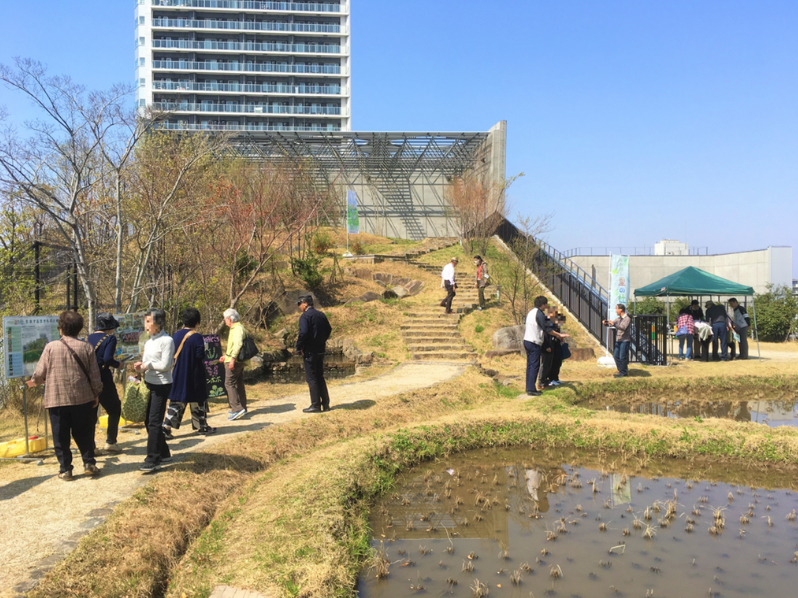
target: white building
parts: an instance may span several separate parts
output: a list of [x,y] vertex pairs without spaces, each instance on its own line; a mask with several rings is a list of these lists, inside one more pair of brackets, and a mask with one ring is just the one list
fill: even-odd
[[319,3],[241,0],[135,0],[137,106],[170,112],[167,128],[244,131],[351,131],[350,80],[350,19],[349,0],[325,0]]
[[689,247],[687,243],[684,243],[677,240],[664,239],[654,245],[654,255],[660,256],[669,255],[690,255]]

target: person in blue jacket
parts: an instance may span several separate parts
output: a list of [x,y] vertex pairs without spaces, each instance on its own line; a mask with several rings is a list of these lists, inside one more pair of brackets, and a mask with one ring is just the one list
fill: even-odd
[[208,396],[206,382],[205,346],[202,334],[196,330],[201,320],[200,312],[195,308],[186,308],[180,316],[184,327],[173,335],[175,351],[172,387],[169,396],[169,405],[163,426],[166,439],[172,440],[172,429],[179,429],[186,407],[190,405],[193,429],[200,435],[207,435],[215,433],[216,429],[207,425],[208,405]]
[[99,397],[99,403],[108,415],[108,425],[104,452],[110,454],[118,454],[122,452],[117,445],[118,430],[121,413],[121,403],[116,386],[114,382],[112,369],[119,369],[121,364],[116,358],[117,339],[114,331],[119,327],[119,322],[109,313],[102,312],[97,316],[96,331],[88,337],[88,342],[93,348],[100,371],[103,389]]

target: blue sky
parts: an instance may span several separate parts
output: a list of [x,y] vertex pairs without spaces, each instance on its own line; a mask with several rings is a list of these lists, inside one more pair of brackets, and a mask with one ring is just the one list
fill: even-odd
[[[770,245],[798,245],[798,35],[798,1],[635,1],[425,0],[353,0],[353,128],[359,130],[451,131],[486,130],[499,120],[508,120],[507,174],[526,173],[510,190],[513,213],[554,215],[548,239],[558,249],[598,246],[651,246],[661,238],[675,238],[718,252],[758,249]],[[94,89],[134,79],[133,0],[36,0],[34,13],[29,2],[4,2],[4,30],[0,40],[0,62],[9,63],[14,55],[27,56],[46,62],[52,72],[66,74]],[[27,107],[3,88],[0,97],[14,119],[22,119]],[[794,257],[794,273],[798,277],[798,258]]]

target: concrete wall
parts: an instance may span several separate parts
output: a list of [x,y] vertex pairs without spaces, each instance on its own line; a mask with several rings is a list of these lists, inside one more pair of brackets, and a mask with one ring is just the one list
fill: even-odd
[[[630,256],[630,283],[632,289],[641,288],[689,266],[695,267],[740,284],[752,286],[757,293],[766,292],[768,284],[791,284],[792,262],[792,247],[770,247],[766,249],[747,252],[701,256]],[[608,289],[610,256],[575,256],[570,258],[588,273],[593,275],[597,282]]]

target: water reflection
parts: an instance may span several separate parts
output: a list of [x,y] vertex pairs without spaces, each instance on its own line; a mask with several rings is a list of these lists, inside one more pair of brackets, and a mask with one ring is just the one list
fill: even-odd
[[[675,478],[644,477],[627,470],[606,471],[566,465],[557,457],[527,450],[476,452],[452,457],[441,463],[423,465],[400,477],[394,492],[372,510],[373,548],[381,551],[389,566],[388,577],[377,579],[374,568],[364,570],[357,585],[361,598],[394,598],[420,594],[469,596],[483,584],[491,597],[566,596],[762,596],[792,596],[798,563],[798,526],[789,513],[798,508],[798,497],[790,490],[772,490]],[[753,485],[762,473],[748,470],[747,481]],[[784,476],[783,484],[792,486],[791,478]]]
[[623,405],[605,405],[604,409],[624,413],[637,413],[649,415],[658,415],[673,418],[707,418],[711,417],[729,419],[742,422],[753,422],[767,425],[771,427],[784,426],[798,427],[798,399],[785,400],[725,401],[714,401],[710,402],[698,401],[647,402]]

